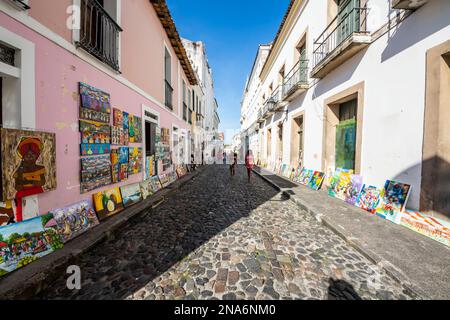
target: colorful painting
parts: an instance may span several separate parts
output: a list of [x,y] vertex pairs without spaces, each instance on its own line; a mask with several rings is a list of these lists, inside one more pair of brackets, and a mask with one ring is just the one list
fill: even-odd
[[145,175],[144,179],[147,180],[151,177],[155,175],[155,167],[154,156],[147,156],[145,159]]
[[411,230],[419,233],[430,238],[439,242],[447,246],[450,246],[450,225],[441,220],[426,215],[419,212],[410,211],[406,211],[401,213],[400,224],[405,227]]
[[354,206],[360,193],[363,185],[363,177],[359,175],[351,175],[351,179],[350,184],[346,190],[345,199],[346,202]]
[[143,200],[147,199],[149,197],[154,194],[153,190],[152,185],[150,181],[151,180],[146,180],[148,181],[141,182],[140,185],[141,192]]
[[158,176],[154,176],[152,177],[151,177],[149,181],[150,181],[151,186],[153,193],[155,193],[162,189],[163,187],[160,181]]
[[2,227],[0,229],[0,276],[2,276],[27,265],[63,247],[63,243],[60,238],[56,230],[56,222],[51,213],[46,215],[41,216],[21,222]]
[[403,212],[405,208],[411,189],[410,185],[389,180],[387,180],[381,194],[379,205],[376,209],[375,213],[379,216],[387,219],[398,224],[400,217],[399,213]]
[[7,200],[4,202],[0,202],[0,226],[4,226],[18,222],[16,217],[16,213],[13,201],[11,200]]
[[143,161],[142,148],[138,147],[130,147],[129,150],[129,166],[128,170],[130,175],[135,174],[142,172]]
[[310,184],[312,177],[313,179],[314,172],[315,171],[311,170],[304,168],[301,173],[299,179],[299,183],[306,186]]
[[325,174],[323,172],[315,171],[308,185],[311,188],[317,191],[318,190],[321,188],[324,178]]
[[129,113],[128,113],[124,111],[122,112],[123,118],[123,127],[125,132],[129,134],[129,121],[130,117]]
[[143,199],[141,188],[139,183],[134,183],[136,184],[132,184],[125,186],[120,187],[120,189],[123,201],[124,207],[126,208],[131,206],[142,201]]
[[128,164],[120,164],[119,167],[119,180],[122,181],[127,181],[129,176],[128,172],[129,172]]
[[187,174],[185,166],[178,166],[176,170],[176,171],[178,178],[182,178],[183,177]]
[[375,213],[375,211],[379,203],[380,199],[381,190],[373,186],[363,185],[363,186],[355,204],[356,206],[365,210],[371,213]]
[[106,154],[110,154],[111,148],[111,144],[80,144],[80,148],[81,156],[101,155]]
[[111,144],[111,130],[109,125],[106,125],[100,122],[91,121],[85,120],[80,120],[79,127],[81,134],[81,143],[86,144]]
[[162,174],[160,175],[159,176],[159,180],[162,186],[162,188],[165,188],[169,186],[170,185],[170,181],[169,176],[168,174]]
[[134,143],[141,143],[142,141],[142,118],[141,118],[137,116],[129,115],[129,142]]
[[80,120],[81,119],[92,121],[106,123],[104,124],[108,124],[110,123],[110,119],[111,117],[109,113],[98,112],[90,109],[82,108],[81,106],[79,116]]
[[115,127],[119,127],[123,128],[124,126],[124,121],[123,123],[124,118],[123,113],[122,111],[116,108],[113,108],[113,124]]
[[120,182],[119,174],[120,168],[119,157],[118,150],[116,149],[112,150],[111,151],[110,157],[111,159],[111,167],[112,183],[114,184]]
[[351,183],[351,174],[349,173],[344,172],[340,172],[339,179],[336,185],[334,191],[336,199],[337,198],[344,201],[346,200],[346,196],[347,190],[349,187]]
[[62,208],[50,211],[53,215],[57,225],[56,231],[60,236],[61,240],[65,243],[84,233],[91,228],[99,224],[98,219],[89,201],[81,201],[81,202]]
[[81,102],[82,107],[96,111],[111,114],[110,96],[109,94],[98,89],[81,82],[79,84],[79,89],[81,97]]
[[118,213],[124,209],[121,193],[119,188],[115,188],[113,189],[107,190],[93,195],[94,205],[95,210],[100,220],[104,220],[106,218]]
[[112,180],[111,158],[107,154],[102,156],[95,156],[81,159],[81,192],[82,194],[99,188],[107,185],[111,184]]
[[175,170],[171,171],[169,174],[168,172],[169,180],[170,184],[171,184],[177,181],[178,180],[178,176]]
[[[57,185],[56,172],[56,137],[54,133],[37,132],[31,131],[11,129],[1,129],[1,152],[2,182],[3,200],[21,199],[25,197],[50,191],[56,189]],[[18,204],[18,221],[21,221],[22,208],[21,204]]]

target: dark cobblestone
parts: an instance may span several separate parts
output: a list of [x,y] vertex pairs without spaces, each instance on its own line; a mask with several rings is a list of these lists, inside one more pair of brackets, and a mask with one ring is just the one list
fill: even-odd
[[78,263],[82,271],[82,289],[77,291],[67,291],[65,273],[37,298],[52,299],[144,299],[149,300],[188,299],[328,299],[330,278],[343,280],[354,288],[355,292],[364,299],[415,299],[406,290],[383,271],[374,265],[332,232],[279,193],[259,178],[254,177],[252,183],[248,184],[243,167],[239,167],[236,177],[230,178],[228,166],[211,166],[156,208],[150,211],[140,220],[131,222],[113,237],[83,256]]

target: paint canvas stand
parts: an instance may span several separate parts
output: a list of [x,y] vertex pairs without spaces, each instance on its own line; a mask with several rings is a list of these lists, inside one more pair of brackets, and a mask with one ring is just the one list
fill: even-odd
[[98,219],[92,206],[88,201],[81,201],[81,202],[62,208],[53,210],[49,213],[53,214],[53,215],[57,225],[56,229],[62,240],[65,243],[84,233],[88,230],[99,224]]
[[122,195],[123,203],[125,208],[129,207],[142,201],[143,199],[140,183],[136,183],[125,186],[120,187],[121,195]]
[[380,200],[380,198],[381,190],[374,186],[364,185],[363,186],[355,204],[356,206],[365,210],[371,213],[375,213],[375,211],[377,207]]
[[381,194],[380,201],[375,213],[379,216],[395,223],[399,223],[400,216],[399,214],[404,211],[411,189],[410,185],[389,180],[387,180]]
[[93,195],[94,207],[99,219],[103,220],[123,210],[124,207],[122,198],[121,193],[119,188],[113,188],[115,189],[106,190]]
[[60,238],[56,230],[56,222],[51,214],[41,216],[21,222],[13,224],[0,228],[0,276],[2,276],[31,263],[63,247],[63,243]]

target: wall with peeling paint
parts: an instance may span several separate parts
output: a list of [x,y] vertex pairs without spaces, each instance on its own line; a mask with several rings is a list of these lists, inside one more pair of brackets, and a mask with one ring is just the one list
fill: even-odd
[[[35,75],[36,91],[36,106],[27,106],[31,110],[36,109],[36,129],[56,133],[57,145],[57,190],[39,196],[39,210],[42,215],[50,210],[60,207],[85,199],[91,198],[93,192],[80,196],[80,134],[78,130],[78,112],[79,108],[78,83],[81,81],[110,93],[112,105],[133,114],[142,116],[142,103],[160,113],[160,125],[171,129],[173,124],[182,129],[190,129],[187,125],[172,113],[103,72],[66,50],[14,20],[0,11],[0,25],[12,32],[30,41],[35,44],[35,59],[36,71]],[[144,178],[142,173],[130,177],[127,182],[96,190],[96,192],[113,187],[140,181]],[[140,144],[130,144],[130,146],[140,146]]]

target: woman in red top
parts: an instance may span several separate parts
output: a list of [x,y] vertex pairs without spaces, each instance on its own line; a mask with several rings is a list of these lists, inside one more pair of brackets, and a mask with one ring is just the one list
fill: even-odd
[[247,170],[248,178],[248,182],[250,182],[251,178],[251,173],[253,169],[254,165],[254,161],[253,157],[252,152],[253,151],[249,150],[245,159],[245,163]]

